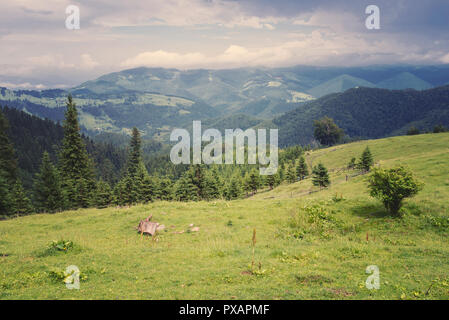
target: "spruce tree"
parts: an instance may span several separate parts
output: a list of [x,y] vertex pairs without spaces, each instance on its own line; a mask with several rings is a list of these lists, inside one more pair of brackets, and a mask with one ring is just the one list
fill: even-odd
[[374,164],[373,157],[370,151],[369,147],[366,147],[361,156],[359,161],[358,166],[362,171],[366,172],[370,171],[371,168]]
[[95,183],[92,163],[88,156],[85,144],[81,136],[78,120],[78,115],[76,107],[71,95],[69,95],[65,115],[65,119],[63,123],[64,135],[61,151],[59,157],[59,166],[61,174],[63,188],[68,197],[68,206],[71,208],[88,207],[91,201],[92,193]]
[[141,147],[141,139],[139,130],[135,127],[132,130],[132,134],[130,142],[130,148],[127,167],[128,173],[131,177],[134,177],[137,173],[142,162]]
[[254,169],[249,173],[249,177],[248,186],[250,190],[253,194],[257,192],[257,191],[260,187],[260,179],[259,172],[255,169]]
[[154,194],[154,187],[153,183],[149,177],[149,175],[142,158],[142,144],[139,130],[135,126],[132,131],[132,135],[130,141],[126,175],[123,179],[121,192],[128,194],[123,194],[121,198],[128,204],[135,203],[146,203],[153,200]]
[[143,203],[147,203],[153,201],[155,197],[155,185],[152,179],[149,175],[146,175],[142,181],[141,188],[141,199]]
[[225,196],[227,200],[232,200],[237,199],[241,196],[242,192],[242,183],[240,175],[236,174],[234,174],[231,179],[226,188]]
[[281,182],[284,181],[285,177],[285,164],[282,162],[279,167],[278,170],[279,181]]
[[32,207],[30,199],[26,195],[21,182],[18,178],[16,182],[17,183],[15,183],[11,193],[12,212],[19,215],[28,214],[32,212]]
[[125,205],[125,198],[124,189],[125,191],[124,183],[123,179],[119,181],[118,181],[114,187],[113,192],[113,203],[119,206]]
[[106,182],[102,180],[100,180],[97,184],[96,189],[95,204],[97,208],[105,208],[109,206],[112,202],[113,198],[112,191],[110,185]]
[[1,109],[0,110],[0,170],[3,170],[3,175],[7,181],[10,185],[14,184],[17,178],[17,161],[14,149],[12,144],[8,136],[7,132],[9,128],[9,124]]
[[167,178],[162,178],[157,182],[159,182],[157,188],[159,195],[159,199],[164,200],[171,200],[172,198],[172,192],[173,184],[171,180]]
[[312,181],[313,185],[318,186],[321,188],[326,187],[330,185],[330,180],[327,168],[323,166],[320,162],[318,165],[313,168],[312,175]]
[[299,162],[296,168],[296,173],[299,180],[302,180],[306,178],[304,177],[307,177],[309,173],[307,165],[304,157],[300,157],[299,160]]
[[186,172],[176,183],[174,187],[174,195],[176,200],[181,201],[195,201],[199,200],[198,195],[198,188],[193,182],[191,174],[188,173],[190,172]]
[[[0,168],[0,216],[3,215],[8,215],[12,213],[12,204],[11,195],[9,190],[9,186],[6,174],[3,169]],[[0,162],[2,161],[1,159]]]
[[246,193],[246,196],[249,196],[249,192],[251,191],[250,178],[250,173],[248,172],[246,172],[243,178],[242,184],[242,188],[245,193]]
[[42,164],[39,173],[36,174],[36,178],[34,184],[34,196],[35,208],[40,212],[54,212],[62,210],[64,206],[64,196],[61,187],[59,175],[56,168],[52,164],[48,153],[44,152],[42,159]]
[[210,172],[206,171],[205,178],[204,188],[203,193],[203,199],[209,200],[214,199],[220,198],[221,196],[221,190],[220,192],[221,187],[219,184],[219,182],[214,175]]
[[219,195],[218,196],[219,199],[223,194],[224,190],[223,191],[224,185],[223,180],[220,175],[218,170],[217,167],[213,166],[211,172],[211,177],[215,182],[216,187],[217,185]]
[[290,165],[287,170],[287,173],[286,178],[288,183],[292,183],[296,182],[296,174],[295,169],[293,165]]
[[276,186],[279,184],[279,177],[277,173],[276,174],[268,175],[266,178],[266,184],[270,187],[270,191],[271,190]]

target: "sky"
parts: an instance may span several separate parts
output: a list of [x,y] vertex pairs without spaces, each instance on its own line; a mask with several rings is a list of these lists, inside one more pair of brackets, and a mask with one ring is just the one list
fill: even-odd
[[[62,88],[74,86],[107,73],[141,66],[186,69],[224,69],[244,67],[284,67],[298,65],[331,66],[354,66],[384,64],[408,64],[421,65],[449,63],[449,0],[443,0],[289,0],[188,0],[15,0],[0,0],[0,87],[33,89]],[[78,6],[80,14],[80,29],[66,28],[66,8],[71,5]],[[365,12],[367,5],[376,5],[379,9],[380,29],[367,29],[365,22],[369,15]]]

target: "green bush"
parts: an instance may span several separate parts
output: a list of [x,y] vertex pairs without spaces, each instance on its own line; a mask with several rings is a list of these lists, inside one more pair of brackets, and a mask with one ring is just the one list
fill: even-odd
[[311,205],[306,205],[293,214],[289,222],[290,231],[289,235],[298,239],[302,239],[309,235],[316,235],[324,239],[328,239],[332,237],[332,235],[340,225],[340,223],[335,217],[332,211],[329,210],[318,204]]
[[423,185],[422,183],[415,179],[411,171],[403,166],[390,169],[375,168],[369,179],[369,183],[370,195],[382,201],[386,209],[393,215],[398,215],[403,204],[403,200],[406,198],[412,197],[418,193],[422,189]]

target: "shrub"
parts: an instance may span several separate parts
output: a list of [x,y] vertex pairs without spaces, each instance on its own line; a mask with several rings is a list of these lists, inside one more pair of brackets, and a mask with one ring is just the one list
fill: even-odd
[[307,235],[317,235],[321,238],[325,239],[329,239],[337,227],[340,226],[340,222],[335,217],[332,211],[329,210],[318,204],[314,204],[312,205],[307,205],[302,208],[293,214],[289,223],[290,230],[289,235],[295,238],[302,239]]
[[402,206],[404,198],[414,197],[422,188],[423,184],[415,179],[411,171],[403,166],[390,169],[381,169],[379,168],[375,169],[369,178],[369,183],[370,195],[382,201],[386,209],[393,215],[397,215]]

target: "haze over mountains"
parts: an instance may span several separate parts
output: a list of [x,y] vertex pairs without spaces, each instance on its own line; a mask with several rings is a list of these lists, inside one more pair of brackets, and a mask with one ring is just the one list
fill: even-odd
[[[128,133],[133,126],[137,126],[147,137],[164,140],[174,127],[188,127],[193,120],[202,120],[211,126],[239,125],[243,128],[263,123],[273,125],[280,125],[283,114],[293,110],[299,126],[302,120],[313,121],[308,114],[323,115],[317,109],[325,107],[329,115],[335,115],[335,110],[340,110],[342,99],[351,99],[351,103],[355,104],[351,112],[355,112],[360,106],[353,101],[354,92],[369,96],[373,92],[375,97],[383,102],[382,106],[372,104],[373,108],[382,107],[391,109],[399,103],[398,99],[405,99],[400,94],[375,88],[398,90],[405,89],[424,90],[449,83],[449,65],[437,66],[377,66],[344,68],[340,67],[319,67],[299,66],[287,68],[247,68],[223,70],[183,70],[156,68],[136,68],[108,74],[82,84],[69,90],[56,89],[37,91],[0,89],[0,105],[7,105],[41,117],[59,121],[63,118],[64,108],[67,94],[71,92],[79,108],[81,124],[85,132],[92,135],[102,132]],[[327,95],[358,87],[373,88],[372,91],[351,91],[349,95]],[[364,137],[372,137],[371,133],[367,134],[351,129],[350,132]],[[305,133],[300,142],[310,141],[310,133]],[[398,126],[382,134],[385,135],[402,128]],[[291,138],[286,138],[282,141],[290,143]],[[359,98],[364,105],[367,98]],[[347,117],[353,117],[346,109]],[[387,96],[395,101],[382,98]],[[437,105],[441,106],[443,102],[439,101]]]

